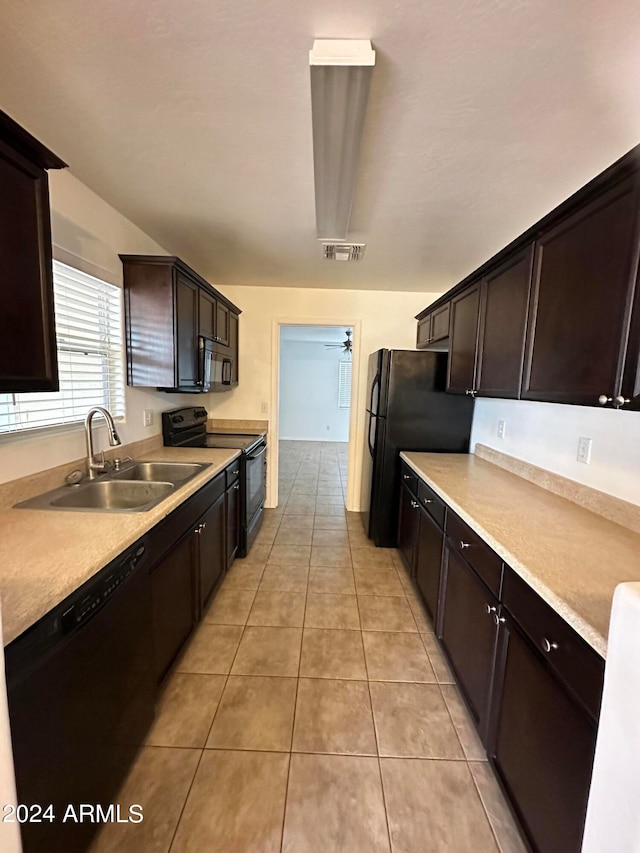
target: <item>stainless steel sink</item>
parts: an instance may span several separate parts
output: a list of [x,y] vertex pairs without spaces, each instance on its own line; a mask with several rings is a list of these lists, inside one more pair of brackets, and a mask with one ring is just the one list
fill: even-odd
[[150,509],[166,497],[175,489],[175,484],[167,482],[147,482],[104,479],[73,486],[66,486],[44,494],[18,504],[17,508],[111,512],[143,512]]
[[116,473],[110,475],[115,480],[160,481],[176,484],[185,482],[198,474],[211,463],[188,463],[172,462],[138,461],[134,461]]
[[77,485],[67,485],[17,504],[15,508],[76,511],[109,512],[145,512],[166,498],[169,494],[208,467],[212,463],[191,463],[140,461],[132,460],[127,466],[116,472],[111,472],[91,481],[86,480]]

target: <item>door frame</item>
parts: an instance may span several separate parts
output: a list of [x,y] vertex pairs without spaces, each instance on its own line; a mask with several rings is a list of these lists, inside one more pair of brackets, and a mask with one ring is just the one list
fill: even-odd
[[349,435],[348,444],[346,510],[359,511],[359,490],[356,486],[356,440],[358,433],[358,422],[360,417],[359,396],[361,360],[361,343],[362,321],[357,319],[313,318],[284,317],[272,319],[272,368],[269,430],[273,438],[270,443],[267,482],[267,506],[275,508],[278,504],[279,437],[280,342],[280,330],[282,326],[316,326],[349,327],[353,329],[352,371],[351,400],[349,414]]

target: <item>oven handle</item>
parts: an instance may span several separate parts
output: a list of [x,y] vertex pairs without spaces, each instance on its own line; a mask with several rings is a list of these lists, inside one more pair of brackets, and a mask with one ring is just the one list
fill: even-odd
[[267,445],[263,445],[262,449],[257,453],[246,457],[247,461],[253,461],[257,459],[265,453],[267,449]]

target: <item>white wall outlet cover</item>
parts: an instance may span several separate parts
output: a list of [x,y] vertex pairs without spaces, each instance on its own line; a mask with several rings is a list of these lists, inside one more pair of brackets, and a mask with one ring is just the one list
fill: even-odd
[[153,425],[154,418],[154,414],[153,410],[143,410],[143,425],[146,427]]
[[499,439],[504,439],[506,432],[506,421],[501,418],[498,422],[497,434]]
[[589,464],[590,462],[592,445],[592,439],[587,437],[580,437],[578,442],[577,461],[584,464]]

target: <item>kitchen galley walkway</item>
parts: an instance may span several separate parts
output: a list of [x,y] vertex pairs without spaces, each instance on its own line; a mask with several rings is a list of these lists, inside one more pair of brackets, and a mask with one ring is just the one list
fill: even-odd
[[524,849],[422,606],[395,550],[374,548],[364,534],[359,514],[345,512],[346,444],[284,441],[280,445],[280,507],[266,512],[265,522],[249,557],[235,562],[216,597],[166,681],[155,724],[118,798],[121,805],[144,804],[143,823],[106,826],[94,845],[92,853],[277,853],[372,853],[388,851],[395,853],[523,853]]

